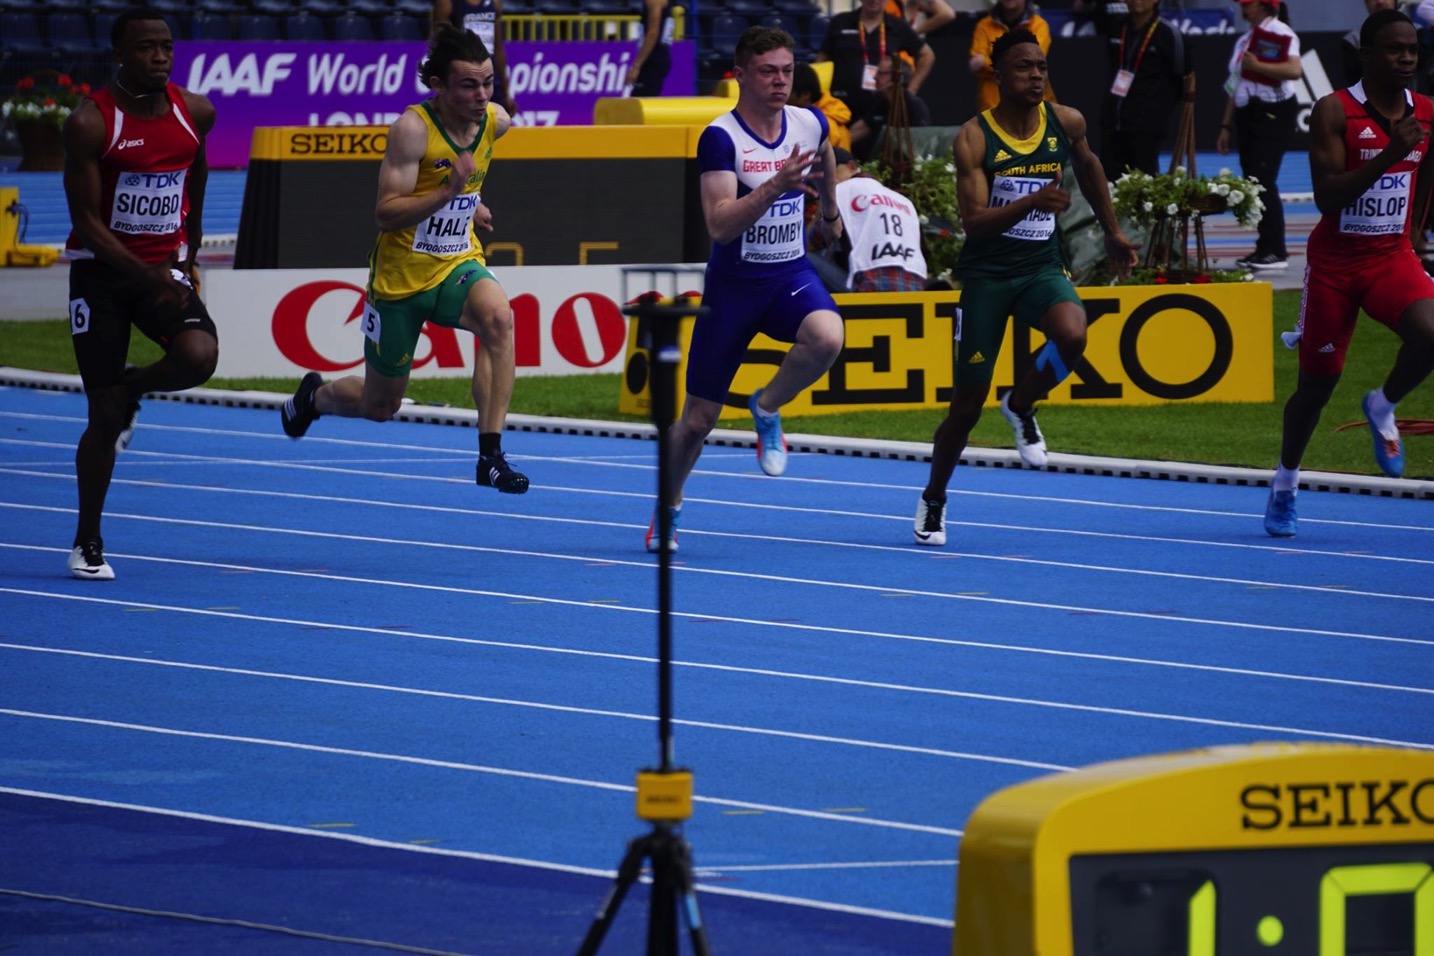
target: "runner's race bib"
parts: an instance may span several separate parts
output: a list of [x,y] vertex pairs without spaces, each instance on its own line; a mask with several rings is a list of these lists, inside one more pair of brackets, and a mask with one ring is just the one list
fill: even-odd
[[464,254],[472,250],[471,221],[481,200],[477,192],[462,194],[450,200],[449,204],[416,225],[412,248],[416,252],[439,256],[451,256]]
[[1407,172],[1385,174],[1361,196],[1341,211],[1339,229],[1341,234],[1362,235],[1389,235],[1403,233],[1407,219],[1411,174]]
[[[1050,180],[1032,177],[1016,177],[997,175],[994,180],[989,204],[991,208],[1007,205],[1046,186]],[[1008,238],[1031,241],[1043,241],[1051,239],[1055,232],[1056,220],[1053,213],[1040,210],[1032,210],[1028,215],[1003,233]]]
[[779,199],[768,209],[767,213],[742,234],[741,259],[746,262],[757,263],[785,262],[804,256],[804,204],[800,195],[793,194]]
[[182,224],[182,213],[187,169],[165,172],[129,172],[120,174],[116,184],[110,222],[111,231],[126,235],[169,235],[178,231]]

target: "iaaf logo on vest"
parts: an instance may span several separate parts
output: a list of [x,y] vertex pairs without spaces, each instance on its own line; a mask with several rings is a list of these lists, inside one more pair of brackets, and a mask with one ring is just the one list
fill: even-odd
[[[514,316],[515,363],[520,369],[544,366],[544,351],[550,347],[564,363],[580,369],[596,369],[618,358],[625,350],[628,323],[616,302],[602,294],[585,292],[572,295],[558,304],[545,324],[542,304],[534,294],[519,294],[510,301]],[[320,372],[340,372],[363,365],[361,339],[348,333],[347,326],[360,318],[364,312],[365,289],[347,282],[328,280],[306,283],[288,291],[274,308],[271,327],[274,344],[287,360],[303,368]],[[461,345],[473,341],[467,333],[429,323],[422,330],[429,347],[419,346],[415,354],[414,369],[429,366],[461,372],[468,365]]]

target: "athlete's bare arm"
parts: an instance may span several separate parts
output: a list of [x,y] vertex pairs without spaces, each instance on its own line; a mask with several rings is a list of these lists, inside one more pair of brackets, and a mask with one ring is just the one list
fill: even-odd
[[1071,145],[1072,165],[1081,190],[1105,234],[1106,251],[1115,275],[1127,276],[1138,261],[1139,242],[1133,242],[1124,236],[1114,211],[1106,176],[1099,159],[1090,148],[1084,116],[1079,110],[1056,104],[1053,109]]
[[[776,173],[747,195],[737,198],[738,178],[734,171],[714,170],[703,173],[700,182],[702,207],[709,234],[715,243],[728,243],[741,235],[762,217],[776,200],[790,191],[803,187],[809,169],[818,156],[818,150],[801,151],[794,145],[792,151],[779,167]],[[832,208],[836,208],[833,193]]]
[[1347,151],[1345,143],[1346,121],[1344,109],[1337,95],[1329,94],[1317,101],[1311,116],[1311,141],[1309,154],[1316,205],[1322,214],[1333,216],[1361,196],[1383,175],[1428,136],[1428,128],[1417,119],[1412,111],[1391,125],[1389,144],[1379,154],[1356,169],[1347,171]]
[[199,281],[196,268],[197,258],[202,246],[203,232],[203,216],[209,168],[207,162],[207,134],[212,130],[216,116],[216,111],[211,101],[204,95],[183,90],[182,94],[199,140],[199,149],[186,178],[186,188],[190,206],[186,226],[187,251],[185,261],[179,265],[189,276],[197,290]]
[[1037,191],[1005,205],[990,207],[990,186],[983,166],[985,151],[985,135],[976,117],[964,123],[958,132],[953,149],[956,171],[957,198],[963,226],[969,240],[985,239],[1002,234],[1035,210],[1059,213],[1070,205],[1070,195],[1059,187],[1060,176]]
[[380,231],[393,231],[415,225],[442,209],[459,193],[477,167],[472,155],[465,151],[459,153],[454,161],[447,189],[440,189],[420,195],[413,195],[427,142],[427,126],[414,110],[406,110],[390,128],[384,158],[380,167],[375,219]]

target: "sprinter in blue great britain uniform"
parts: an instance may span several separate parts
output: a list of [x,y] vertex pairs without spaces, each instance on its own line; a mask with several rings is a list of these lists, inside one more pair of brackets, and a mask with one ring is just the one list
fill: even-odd
[[967,237],[954,272],[963,281],[952,397],[948,414],[935,432],[929,479],[917,507],[914,529],[916,545],[941,546],[946,542],[946,488],[989,393],[995,361],[1010,315],[1042,333],[1047,340],[1027,374],[1000,399],[1000,410],[1014,429],[1016,447],[1025,464],[1039,468],[1046,463],[1046,448],[1034,416],[1034,405],[1060,383],[1083,356],[1086,342],[1086,313],[1066,270],[1055,217],[1070,205],[1070,193],[1062,187],[1063,168],[1068,160],[1102,230],[1112,272],[1127,275],[1137,260],[1137,245],[1123,235],[1116,220],[1104,172],[1086,139],[1086,121],[1078,110],[1044,101],[1048,64],[1033,33],[1015,29],[999,38],[992,49],[992,64],[999,90],[999,103],[961,126],[954,145],[958,202]]
[[1340,378],[1360,309],[1399,336],[1403,344],[1383,386],[1364,395],[1363,410],[1370,428],[1376,462],[1387,476],[1401,477],[1405,458],[1393,408],[1434,369],[1434,288],[1411,244],[1411,221],[1422,229],[1430,192],[1429,139],[1434,103],[1412,90],[1420,56],[1416,29],[1405,14],[1383,9],[1368,17],[1360,29],[1360,58],[1365,70],[1363,82],[1320,98],[1312,111],[1310,159],[1315,202],[1322,215],[1308,241],[1305,283],[1298,328],[1299,372],[1296,388],[1284,408],[1280,462],[1271,483],[1264,524],[1269,536],[1290,538],[1297,533],[1296,497],[1301,459]]
[[[834,241],[842,232],[835,194],[835,166],[826,118],[817,111],[786,105],[794,71],[793,39],[784,30],[751,26],[741,36],[735,49],[733,74],[740,90],[736,107],[707,126],[697,145],[702,208],[713,246],[706,272],[703,303],[710,311],[697,319],[689,349],[685,405],[670,433],[673,500],[658,503],[671,509],[673,534],[668,541],[669,552],[676,550],[676,529],[685,484],[720,413],[748,345],[759,332],[792,345],[770,383],[750,396],[760,468],[768,475],[781,476],[788,464],[779,408],[826,373],[840,353],[845,333],[834,302],[805,256],[804,197],[820,196],[819,227]],[[649,552],[661,549],[656,512],[645,541]]]

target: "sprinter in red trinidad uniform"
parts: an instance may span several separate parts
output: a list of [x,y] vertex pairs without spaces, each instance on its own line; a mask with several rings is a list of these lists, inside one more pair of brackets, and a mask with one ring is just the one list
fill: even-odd
[[[118,66],[112,85],[91,95],[66,121],[64,184],[74,229],[66,243],[71,265],[69,313],[74,349],[88,399],[88,424],[76,451],[79,502],[78,528],[67,566],[74,577],[89,580],[112,580],[115,572],[104,560],[100,523],[117,451],[129,443],[140,396],[150,391],[177,391],[204,383],[214,371],[218,354],[216,329],[197,293],[195,263],[201,236],[200,222],[207,171],[203,142],[216,116],[210,102],[167,81],[173,62],[173,40],[161,13],[130,8],[116,18],[111,35]],[[142,368],[125,367],[132,325],[166,350],[160,361]]]
[[1361,28],[1361,58],[1365,66],[1364,82],[1322,98],[1312,111],[1310,156],[1316,203],[1323,215],[1308,242],[1308,263],[1298,332],[1300,373],[1296,390],[1285,406],[1280,463],[1272,481],[1265,519],[1266,532],[1275,537],[1293,537],[1297,530],[1295,499],[1301,459],[1320,417],[1339,380],[1359,309],[1395,332],[1404,343],[1384,386],[1365,395],[1363,408],[1372,433],[1376,461],[1387,476],[1399,477],[1403,471],[1402,449],[1393,406],[1422,381],[1434,365],[1434,286],[1410,244],[1410,222],[1421,221],[1431,183],[1415,184],[1428,157],[1432,107],[1428,99],[1411,91],[1419,53],[1413,23],[1398,11],[1382,10],[1370,16]]

